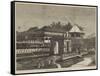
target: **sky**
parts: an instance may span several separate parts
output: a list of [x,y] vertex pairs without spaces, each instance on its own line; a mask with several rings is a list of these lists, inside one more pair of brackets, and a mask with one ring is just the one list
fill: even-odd
[[16,2],[15,9],[16,12],[15,13],[16,17],[15,15],[16,20],[15,18],[16,22],[15,20],[16,30],[19,31],[25,31],[29,29],[31,27],[37,27],[42,28],[40,27],[46,26],[52,23],[52,22],[56,22],[60,21],[61,23],[65,24],[69,22],[71,22],[72,25],[77,24],[80,26],[84,27],[84,31],[86,35],[93,34],[91,33],[96,33],[96,8],[94,7],[79,6],[75,6],[67,5],[66,6],[62,5],[44,4],[30,3],[22,3]]

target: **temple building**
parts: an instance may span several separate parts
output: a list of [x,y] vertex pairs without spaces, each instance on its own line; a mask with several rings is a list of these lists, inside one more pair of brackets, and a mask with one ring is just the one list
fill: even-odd
[[75,25],[69,30],[71,31],[63,31],[63,30],[59,32],[59,29],[58,31],[52,30],[54,31],[45,30],[47,31],[40,31],[42,30],[36,31],[29,31],[21,32],[17,32],[16,45],[16,53],[18,58],[34,57],[38,57],[51,56],[60,56],[66,58],[70,56],[74,56],[75,55],[80,54],[82,47],[83,42],[82,41],[84,35],[83,31],[81,31],[77,25]]

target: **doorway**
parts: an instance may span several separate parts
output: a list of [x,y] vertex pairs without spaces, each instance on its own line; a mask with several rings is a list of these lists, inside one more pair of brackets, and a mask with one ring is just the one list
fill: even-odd
[[54,54],[59,54],[59,45],[58,41],[55,41],[54,50]]

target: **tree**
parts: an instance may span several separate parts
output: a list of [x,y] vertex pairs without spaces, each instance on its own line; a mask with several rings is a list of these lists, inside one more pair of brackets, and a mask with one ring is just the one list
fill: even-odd
[[53,21],[50,25],[52,28],[55,27],[56,23],[54,22]]
[[71,23],[69,21],[67,25],[66,23],[63,27],[63,28],[65,31],[69,31],[72,27]]
[[51,28],[61,28],[62,26],[61,22],[60,21],[58,22],[53,22],[50,24]]
[[62,25],[60,21],[58,22],[57,22],[55,27],[58,28],[62,28]]

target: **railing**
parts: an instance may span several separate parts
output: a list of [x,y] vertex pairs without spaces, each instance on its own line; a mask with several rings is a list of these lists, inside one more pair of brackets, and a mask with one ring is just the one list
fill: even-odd
[[81,56],[81,54],[77,53],[65,53],[67,54],[63,54],[62,57],[63,60],[67,59],[78,56]]
[[16,54],[23,54],[28,53],[41,52],[49,52],[51,50],[48,48],[36,48],[32,49],[18,49],[16,50]]
[[37,41],[39,40],[36,41],[32,40],[28,40],[26,41],[18,41],[15,43],[43,43],[43,41]]

